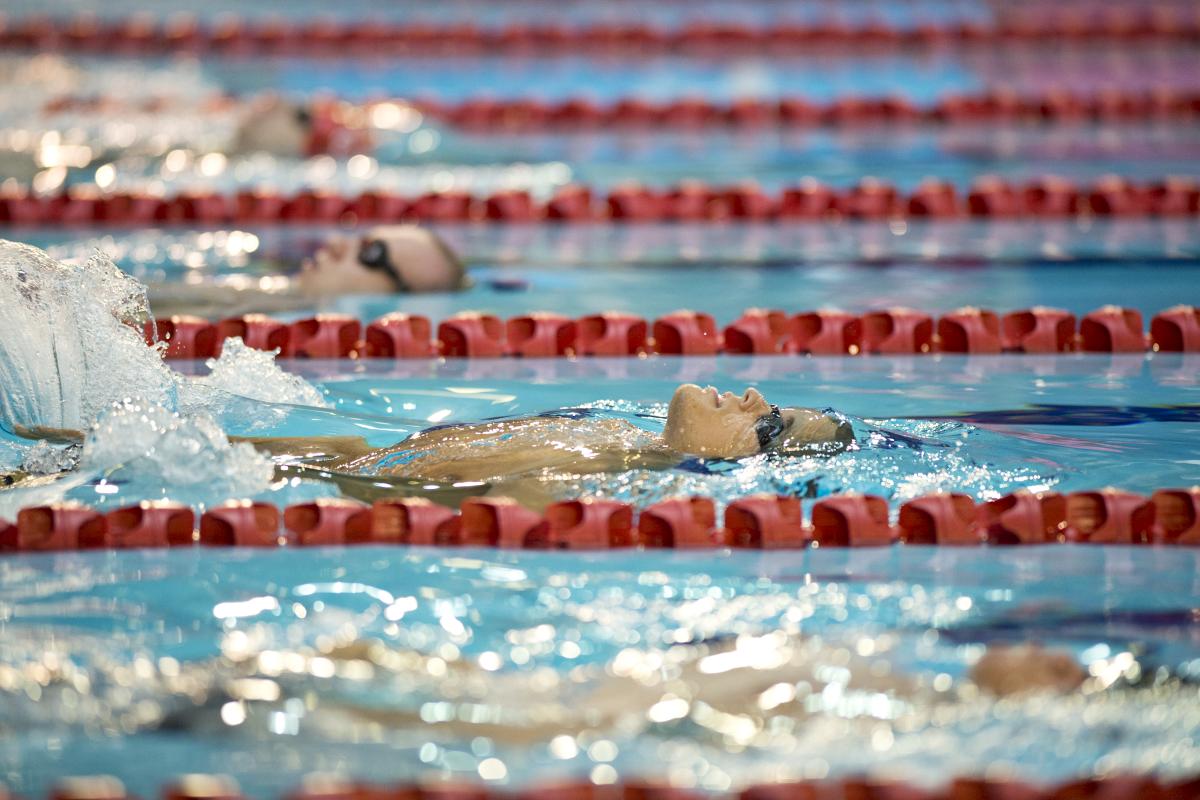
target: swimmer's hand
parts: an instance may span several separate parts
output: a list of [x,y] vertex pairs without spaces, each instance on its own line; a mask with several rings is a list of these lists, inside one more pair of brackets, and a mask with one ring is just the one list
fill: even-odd
[[1069,653],[1058,650],[1049,650],[1033,643],[1015,646],[991,646],[970,671],[971,679],[981,688],[998,696],[1003,696],[1034,691],[1047,691],[1067,693],[1079,687],[1086,677],[1084,670]]

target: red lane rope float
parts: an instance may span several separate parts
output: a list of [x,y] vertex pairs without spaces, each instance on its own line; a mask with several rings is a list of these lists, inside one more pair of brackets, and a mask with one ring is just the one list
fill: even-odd
[[[1200,795],[1200,778],[1164,780],[1144,775],[1114,775],[1101,778],[1081,778],[1049,787],[1008,779],[958,778],[938,789],[919,788],[899,782],[858,778],[755,785],[728,796],[748,800],[1196,800]],[[627,781],[617,785],[599,785],[583,780],[537,785],[522,790],[500,789],[470,782],[435,782],[397,786],[361,783],[335,776],[319,775],[305,779],[301,787],[285,796],[291,800],[378,800],[382,798],[404,798],[414,800],[516,800],[694,800],[714,796],[710,794],[651,782]],[[194,774],[163,788],[163,800],[247,800],[234,780],[227,776]],[[50,795],[50,800],[132,800],[120,780],[107,776],[92,776],[59,780]]]
[[496,52],[530,55],[540,53],[656,53],[671,52],[715,54],[768,51],[773,54],[837,49],[1042,44],[1104,40],[1126,44],[1138,41],[1192,41],[1200,37],[1200,15],[1193,6],[1161,5],[1137,8],[1118,5],[1091,9],[1043,7],[1005,11],[995,23],[926,21],[905,29],[880,19],[852,25],[833,19],[808,24],[783,22],[755,27],[735,23],[695,21],[675,30],[635,22],[568,27],[551,23],[517,23],[486,29],[466,22],[446,25],[395,23],[377,19],[345,23],[330,19],[292,20],[281,18],[250,20],[228,15],[208,25],[183,15],[160,22],[142,15],[111,21],[84,14],[65,21],[36,16],[0,24],[0,47],[139,53],[171,51],[206,51],[246,55],[285,53],[316,55],[403,53],[457,55]]
[[615,186],[605,195],[585,187],[567,186],[543,202],[524,191],[502,191],[480,197],[464,192],[444,192],[408,197],[370,190],[353,197],[311,189],[284,196],[267,190],[243,190],[234,194],[182,193],[167,197],[143,193],[103,193],[92,187],[74,187],[58,195],[41,195],[20,189],[0,192],[0,225],[148,226],[297,223],[346,224],[385,222],[519,224],[542,223],[648,223],[797,222],[858,220],[910,220],[1189,217],[1200,215],[1200,182],[1183,176],[1141,183],[1110,175],[1085,186],[1051,176],[1019,183],[985,175],[963,193],[947,182],[929,178],[907,193],[889,183],[869,177],[850,187],[834,188],[810,179],[772,194],[753,184],[713,186],[698,181],[664,189],[635,185]]
[[800,127],[828,126],[845,127],[909,124],[977,124],[1004,125],[1045,123],[1126,122],[1141,120],[1185,120],[1200,117],[1200,94],[1163,88],[1150,91],[1109,90],[1078,94],[1053,89],[1035,97],[1001,90],[979,94],[947,96],[931,105],[919,106],[902,97],[844,97],[824,104],[798,97],[769,100],[746,98],[727,103],[691,98],[657,102],[628,97],[604,104],[580,97],[558,102],[521,99],[472,98],[454,104],[420,99],[413,104],[424,113],[459,128],[489,132],[514,131],[668,128],[696,129],[718,126],[746,128],[777,126]]
[[[1196,800],[1200,795],[1200,778],[1164,780],[1144,775],[1114,775],[1101,778],[1082,778],[1050,786],[1031,784],[1012,779],[958,778],[937,789],[921,788],[898,782],[858,778],[755,785],[725,796],[749,800]],[[285,796],[291,800],[377,800],[381,798],[404,798],[414,800],[516,800],[690,800],[713,797],[712,793],[672,787],[664,784],[628,780],[619,785],[598,785],[586,780],[554,782],[520,790],[491,787],[471,782],[437,782],[397,785],[368,784],[321,774],[307,778],[299,788]],[[163,800],[246,800],[236,782],[228,776],[195,774],[163,788]],[[62,779],[51,792],[50,800],[132,800],[118,779],[106,776]]]
[[[1080,778],[1049,787],[1010,779],[957,778],[937,789],[915,787],[901,782],[855,778],[755,785],[725,796],[749,800],[1196,800],[1200,795],[1200,778],[1162,779],[1150,776],[1117,774],[1098,778]],[[315,775],[305,779],[299,788],[285,796],[291,800],[379,800],[383,798],[404,798],[412,800],[552,800],[699,800],[715,796],[710,793],[633,780],[614,785],[598,785],[587,780],[563,781],[522,789],[496,788],[473,782],[436,782],[398,785],[367,784],[331,775]],[[191,774],[163,788],[162,800],[247,800],[237,783],[229,776]],[[89,776],[59,780],[49,795],[50,800],[133,800],[121,782],[112,776]]]
[[556,357],[675,355],[681,356],[748,355],[980,354],[1089,352],[1098,353],[1200,352],[1200,309],[1181,304],[1154,315],[1147,334],[1140,311],[1116,306],[1104,306],[1078,319],[1066,310],[1039,307],[1000,314],[987,309],[963,308],[936,317],[913,309],[895,308],[856,315],[834,309],[790,314],[780,310],[749,309],[721,331],[710,314],[683,310],[650,321],[622,312],[599,313],[575,319],[551,312],[536,312],[503,320],[491,314],[464,311],[435,326],[424,316],[393,312],[366,324],[347,315],[327,314],[288,323],[258,313],[214,322],[191,316],[172,316],[142,326],[147,343],[162,342],[166,359],[204,359],[218,356],[225,338],[239,335],[250,348],[279,351],[280,357],[399,359],[441,357],[449,358]]
[[[929,105],[917,105],[902,97],[850,96],[823,103],[799,97],[766,100],[747,97],[727,103],[692,97],[660,102],[628,97],[604,103],[580,97],[557,101],[479,97],[448,103],[429,98],[376,101],[360,106],[342,101],[311,102],[310,109],[321,128],[310,147],[311,152],[354,153],[371,147],[361,128],[350,130],[337,121],[347,113],[369,116],[382,103],[415,107],[424,114],[456,127],[486,133],[547,130],[570,131],[680,128],[695,129],[722,126],[744,128],[833,126],[837,127],[880,126],[903,124],[1006,125],[1053,123],[1112,123],[1161,120],[1182,121],[1200,118],[1200,91],[1163,87],[1147,90],[1103,89],[1084,93],[1055,88],[1036,95],[1001,88],[980,93],[948,95]],[[128,104],[120,98],[62,96],[47,102],[43,109],[47,116],[65,112],[113,113],[127,108],[131,113],[156,113],[178,105],[168,98],[156,97]],[[231,97],[208,98],[196,108],[209,109],[239,102]],[[336,132],[347,140],[335,148]]]
[[21,508],[14,523],[0,521],[0,551],[12,553],[170,547],[248,547],[376,545],[466,547],[557,550],[652,549],[803,549],[809,547],[878,547],[896,545],[1001,546],[1043,544],[1092,544],[1200,546],[1200,487],[1159,489],[1149,497],[1113,488],[1067,493],[1019,491],[982,504],[960,493],[935,493],[903,502],[893,523],[883,497],[852,493],[812,501],[808,522],[802,516],[802,500],[791,496],[751,495],[729,503],[720,521],[712,498],[696,496],[670,499],[648,506],[635,516],[633,505],[613,500],[585,498],[553,503],[540,514],[504,497],[475,497],[463,501],[458,511],[418,498],[378,500],[370,507],[349,499],[320,499],[279,509],[266,503],[243,500],[219,505],[196,517],[190,507],[169,503],[149,503],[103,512],[72,503]]

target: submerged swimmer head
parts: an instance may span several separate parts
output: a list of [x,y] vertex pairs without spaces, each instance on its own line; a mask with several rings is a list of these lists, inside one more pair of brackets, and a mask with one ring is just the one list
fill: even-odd
[[853,437],[848,424],[825,415],[800,409],[781,409],[768,403],[758,390],[749,387],[740,397],[730,392],[720,393],[713,387],[702,388],[692,383],[678,387],[672,398],[663,435],[666,444],[677,451],[714,458],[741,458],[762,452],[807,449],[815,445],[845,446]]
[[429,230],[415,226],[401,225],[376,227],[359,240],[336,236],[319,248],[311,259],[306,260],[297,279],[300,289],[307,295],[316,297],[356,293],[385,293],[457,291],[467,287],[464,264],[441,238]]

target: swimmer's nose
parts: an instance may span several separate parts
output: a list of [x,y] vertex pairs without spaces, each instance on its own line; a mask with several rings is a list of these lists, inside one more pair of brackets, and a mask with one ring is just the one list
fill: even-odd
[[334,236],[323,247],[327,255],[336,259],[340,259],[344,257],[350,248],[350,243],[348,239],[338,236]]
[[740,405],[744,410],[748,410],[759,404],[766,405],[765,400],[762,395],[757,389],[751,388],[747,388],[742,397]]

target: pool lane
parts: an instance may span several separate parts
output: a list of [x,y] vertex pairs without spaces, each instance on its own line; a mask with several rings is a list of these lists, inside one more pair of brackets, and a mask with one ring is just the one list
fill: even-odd
[[[1194,679],[1200,666],[1196,621],[1188,608],[1200,569],[1200,551],[1123,547],[968,549],[915,547],[790,553],[666,553],[561,554],[361,547],[261,552],[164,550],[8,557],[0,561],[0,594],[9,664],[53,650],[80,675],[75,691],[45,691],[38,703],[10,683],[0,690],[0,721],[21,724],[21,735],[0,738],[0,771],[12,792],[40,798],[62,774],[115,774],[132,793],[149,797],[181,773],[232,774],[249,797],[276,798],[295,787],[304,773],[323,772],[388,783],[420,777],[474,781],[487,774],[500,789],[568,778],[662,776],[667,753],[673,779],[720,792],[752,781],[884,773],[930,785],[993,768],[998,758],[1023,779],[1040,783],[1129,768],[1173,776],[1194,772],[1199,754],[1191,738],[1199,708],[1193,691],[1114,691],[1064,698],[946,703],[936,719],[921,725],[922,707],[902,711],[899,721],[870,710],[814,711],[799,731],[768,746],[735,746],[687,720],[655,725],[638,737],[609,731],[601,748],[552,746],[546,741],[514,746],[485,738],[349,725],[326,707],[335,702],[433,713],[438,698],[413,674],[276,675],[257,684],[283,687],[277,704],[268,698],[220,713],[219,700],[190,704],[154,691],[154,679],[237,649],[263,647],[283,652],[333,636],[354,635],[472,665],[486,662],[515,683],[541,670],[561,676],[609,661],[625,647],[664,654],[671,647],[716,636],[788,631],[859,651],[901,673],[960,678],[984,645],[1031,639],[1062,648],[1098,671],[1132,656],[1147,679],[1161,667]],[[104,667],[127,663],[138,678],[137,695],[105,678]],[[88,719],[116,720],[98,736]],[[167,726],[153,721],[172,709]]]
[[867,128],[842,130],[821,129],[605,131],[580,132],[474,133],[436,124],[405,134],[381,133],[369,158],[354,161],[323,158],[304,160],[261,156],[232,158],[219,163],[195,157],[169,166],[161,158],[97,153],[97,161],[65,173],[64,184],[76,187],[95,186],[99,167],[107,165],[103,190],[140,193],[232,192],[266,186],[285,194],[307,189],[353,195],[369,190],[412,196],[434,191],[455,190],[481,194],[517,189],[546,199],[564,185],[578,182],[602,192],[627,183],[664,188],[695,180],[716,186],[755,183],[773,193],[811,178],[840,189],[870,176],[908,192],[930,177],[950,183],[963,193],[981,176],[997,176],[1016,182],[1054,176],[1086,185],[1113,174],[1137,182],[1192,175],[1200,158],[1200,125],[1151,123],[1122,125],[1000,126]]
[[[322,0],[294,0],[286,6],[288,20],[381,20],[413,24],[432,24],[461,21],[465,17],[480,27],[491,28],[521,22],[581,25],[626,22],[637,22],[674,29],[699,19],[732,23],[766,25],[840,20],[846,24],[882,22],[905,30],[933,20],[947,27],[966,22],[992,24],[1000,15],[988,0],[909,0],[901,4],[884,0],[861,0],[852,4],[830,3],[825,0],[781,0],[777,2],[733,5],[717,0],[670,0],[649,6],[635,0],[611,0],[602,4],[587,0],[562,0],[550,4],[540,0],[511,0],[502,4],[478,0],[448,0],[434,4],[416,0],[397,0],[383,5],[367,0],[344,0],[333,6]],[[185,10],[202,21],[214,22],[230,15],[252,20],[276,18],[282,10],[249,0],[215,0],[198,7],[176,0],[147,8],[136,0],[112,0],[97,8],[86,0],[11,0],[5,12],[15,20],[49,15],[64,19],[85,11],[102,19],[122,19],[136,15],[160,19]]]
[[[651,318],[683,307],[709,313],[725,325],[748,308],[766,305],[793,312],[831,306],[860,312],[900,304],[935,313],[971,304],[1005,311],[1039,305],[1057,306],[1081,315],[1111,302],[1138,309],[1146,317],[1179,303],[1200,304],[1200,227],[1194,221],[1144,221],[1124,223],[984,224],[890,224],[743,226],[442,226],[437,229],[471,263],[474,286],[461,293],[396,296],[347,296],[294,312],[335,311],[369,319],[393,311],[425,314],[436,321],[467,309],[508,317],[542,309],[575,316],[617,309]],[[334,230],[297,226],[223,231],[154,230],[90,235],[85,231],[13,230],[9,236],[46,248],[57,258],[86,259],[97,247],[110,254],[123,269],[149,282],[256,280],[274,270],[291,271]]]

